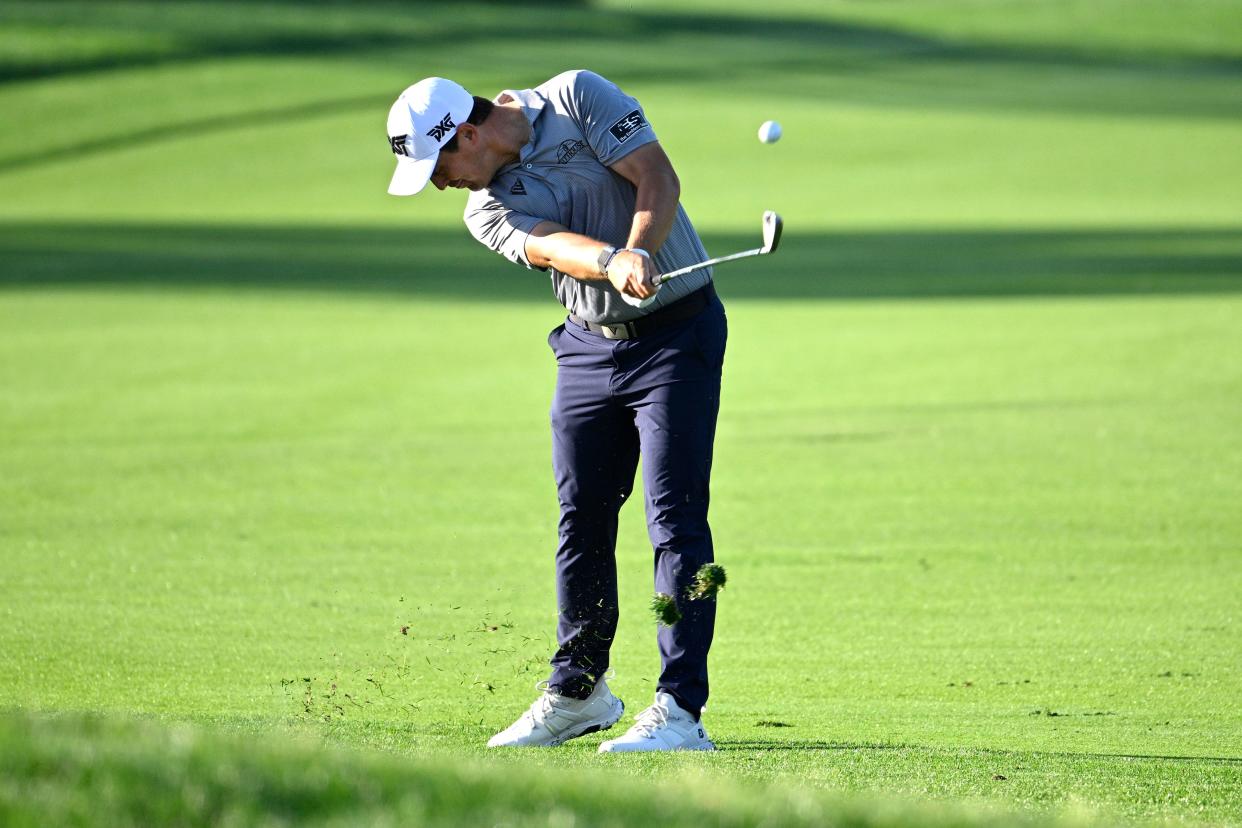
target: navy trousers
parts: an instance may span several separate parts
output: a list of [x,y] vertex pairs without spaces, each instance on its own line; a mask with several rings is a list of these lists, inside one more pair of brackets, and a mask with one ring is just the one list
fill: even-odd
[[714,631],[715,602],[687,600],[686,592],[700,566],[715,559],[708,520],[709,484],[727,330],[724,308],[709,285],[710,304],[696,317],[630,340],[609,340],[568,320],[549,334],[549,342],[558,362],[556,390],[551,410],[554,469],[560,505],[559,544],[556,555],[557,593],[559,609],[558,649],[551,662],[550,688],[564,695],[584,699],[607,668],[618,619],[615,549],[619,510],[631,493],[640,453],[642,460],[648,534],[654,550],[655,591],[675,596],[683,620],[657,632],[663,669],[656,687],[672,695],[697,718],[708,697],[707,657]]

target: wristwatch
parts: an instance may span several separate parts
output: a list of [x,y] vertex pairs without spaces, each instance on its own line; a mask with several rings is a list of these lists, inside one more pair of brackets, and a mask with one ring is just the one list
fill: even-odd
[[612,259],[618,251],[615,247],[605,245],[599,255],[597,261],[598,266],[602,274],[607,275],[607,269]]

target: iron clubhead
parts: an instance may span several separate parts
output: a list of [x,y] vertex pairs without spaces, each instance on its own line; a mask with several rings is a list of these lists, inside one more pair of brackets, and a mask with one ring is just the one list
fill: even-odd
[[763,246],[760,251],[761,254],[768,254],[775,251],[780,241],[783,224],[781,217],[774,211],[764,211],[763,218]]

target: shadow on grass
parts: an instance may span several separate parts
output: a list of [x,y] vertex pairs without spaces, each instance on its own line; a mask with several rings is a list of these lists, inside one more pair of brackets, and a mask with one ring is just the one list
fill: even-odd
[[[412,81],[421,67],[447,74],[464,73],[467,86],[488,80],[473,92],[493,94],[492,84],[534,83],[570,67],[589,66],[624,83],[696,85],[712,94],[724,84],[765,92],[908,107],[997,108],[1234,119],[1242,112],[1237,82],[1242,75],[1242,57],[1235,54],[1147,54],[1115,48],[960,39],[847,20],[677,12],[599,11],[580,3],[568,8],[552,3],[528,4],[519,15],[506,5],[439,2],[401,5],[388,3],[325,4],[331,13],[307,13],[295,3],[232,4],[139,2],[123,4],[66,4],[60,16],[43,4],[17,4],[0,19],[17,26],[57,27],[71,10],[72,22],[61,48],[0,50],[0,83],[32,78],[245,57],[363,59],[410,67]],[[547,42],[550,31],[558,34],[556,49],[526,47]],[[389,101],[396,89],[366,90]],[[614,48],[621,37],[627,48]]]
[[[1023,44],[977,40],[962,41],[880,25],[842,20],[689,12],[601,11],[584,2],[526,2],[518,15],[508,3],[422,2],[417,7],[386,3],[318,4],[336,8],[337,14],[306,13],[301,1],[254,4],[258,9],[236,4],[204,2],[169,4],[151,1],[120,5],[70,4],[75,29],[130,30],[150,36],[150,41],[122,40],[112,47],[79,51],[17,51],[0,58],[0,82],[22,78],[189,61],[207,58],[262,55],[307,56],[365,53],[393,47],[416,50],[423,63],[449,59],[464,44],[480,42],[534,43],[544,41],[553,29],[571,36],[585,54],[601,52],[623,34],[630,48],[660,52],[668,40],[690,35],[744,48],[720,48],[704,62],[739,69],[735,61],[742,55],[749,69],[770,70],[774,54],[787,69],[790,59],[801,68],[833,68],[865,55],[905,56],[911,59],[1063,66],[1077,68],[1242,76],[1242,57],[1231,54],[1167,54],[1110,53],[1053,44]],[[13,8],[6,16],[12,23],[50,25],[64,21],[33,4]],[[671,77],[663,68],[654,68],[653,79]]]
[[391,104],[390,94],[352,96],[319,100],[312,103],[245,111],[232,114],[182,120],[171,126],[167,124],[122,132],[81,141],[74,152],[68,154],[64,146],[48,146],[0,158],[0,174],[26,168],[59,163],[73,163],[88,157],[119,151],[131,151],[144,146],[163,143],[190,134],[201,135],[289,122],[360,110],[381,111]]
[[[330,291],[478,301],[553,302],[546,274],[513,265],[474,242],[465,229],[319,228],[14,223],[0,225],[0,291],[32,287],[103,286],[147,288]],[[715,273],[720,292],[727,299],[907,298],[1242,293],[1242,228],[1030,231],[789,232],[776,255],[723,265]],[[715,255],[754,246],[753,235],[704,235],[708,248]]]

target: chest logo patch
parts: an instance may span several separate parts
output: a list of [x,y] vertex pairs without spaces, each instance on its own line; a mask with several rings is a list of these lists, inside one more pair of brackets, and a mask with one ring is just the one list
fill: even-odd
[[609,132],[620,142],[624,143],[637,132],[648,125],[640,110],[634,110],[617,121],[609,128]]
[[527,192],[521,179],[519,177],[509,190],[510,194],[517,195],[526,195]]
[[557,149],[557,160],[559,164],[566,164],[576,156],[586,146],[585,141],[570,139],[560,143]]

